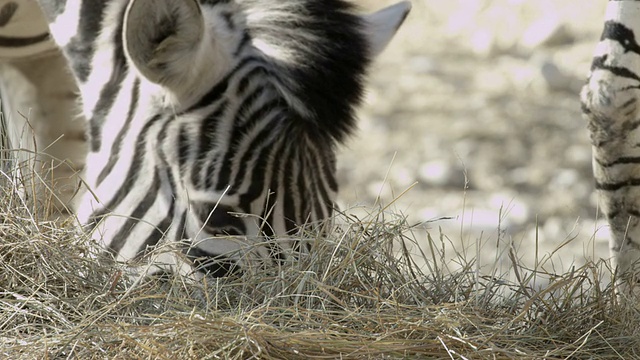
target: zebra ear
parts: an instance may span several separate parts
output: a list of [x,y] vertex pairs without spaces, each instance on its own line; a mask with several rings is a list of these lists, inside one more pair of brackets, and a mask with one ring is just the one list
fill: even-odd
[[197,0],[130,0],[124,18],[123,38],[125,53],[144,77],[153,82],[161,85],[170,86],[180,81],[193,64],[193,59],[196,57],[204,35],[204,20]]
[[411,8],[411,3],[408,1],[403,1],[394,5],[387,7],[372,14],[363,16],[364,24],[364,33],[369,43],[370,55],[374,57],[380,54],[386,47],[404,21]]

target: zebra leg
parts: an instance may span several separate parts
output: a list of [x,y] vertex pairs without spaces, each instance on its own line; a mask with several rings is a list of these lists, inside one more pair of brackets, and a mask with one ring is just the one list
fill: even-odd
[[2,105],[2,130],[6,138],[4,155],[9,161],[3,165],[3,170],[19,175],[21,191],[42,214],[55,218],[74,211],[73,199],[79,187],[78,173],[83,168],[87,150],[84,131],[84,121],[77,116],[77,86],[68,68],[67,62],[53,41],[49,39],[47,22],[35,1],[0,1],[0,80],[0,94]]
[[593,167],[595,180],[600,200],[600,208],[608,220],[611,230],[610,249],[616,271],[618,290],[624,293],[640,294],[640,113],[639,109],[640,91],[640,48],[635,35],[640,35],[640,2],[630,1],[611,1],[608,5],[604,30],[596,50],[588,80],[581,93],[582,109],[590,130],[593,149]]

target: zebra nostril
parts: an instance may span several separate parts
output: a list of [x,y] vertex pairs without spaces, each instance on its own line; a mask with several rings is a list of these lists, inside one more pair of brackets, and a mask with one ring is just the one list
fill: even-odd
[[4,27],[11,19],[17,10],[19,5],[15,2],[11,1],[3,6],[0,10],[0,27]]

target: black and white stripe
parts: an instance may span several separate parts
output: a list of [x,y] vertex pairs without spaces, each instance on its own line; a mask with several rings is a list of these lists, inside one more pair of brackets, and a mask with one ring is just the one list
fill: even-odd
[[82,170],[86,156],[86,140],[84,128],[85,123],[76,110],[78,89],[75,80],[70,76],[67,61],[49,33],[47,18],[60,13],[64,7],[64,0],[47,0],[44,14],[37,0],[0,0],[0,159],[2,172],[14,178],[12,182],[27,204],[33,207],[33,212],[53,220],[69,216],[79,188],[78,173]]
[[5,60],[23,58],[36,55],[40,55],[48,51],[53,51],[57,48],[49,33],[49,29],[45,18],[36,0],[0,0],[0,60]]
[[640,93],[640,1],[611,1],[608,5],[603,32],[596,49],[588,80],[581,93],[582,108],[590,130],[593,149],[593,165],[596,187],[600,196],[600,209],[610,224],[612,236],[610,242],[611,254],[620,274],[619,281],[627,288],[640,280],[640,267],[637,263],[640,259],[640,114],[638,104]]
[[[233,266],[248,263],[242,252],[253,243],[263,243],[253,254],[278,262],[290,256],[291,250],[308,250],[308,245],[291,240],[299,227],[329,218],[337,191],[335,157],[335,148],[355,128],[354,109],[362,97],[364,73],[372,58],[384,48],[406,16],[410,5],[405,2],[367,17],[355,15],[353,7],[343,0],[161,0],[61,1],[41,0],[51,23],[51,34],[67,55],[81,91],[83,115],[88,119],[89,149],[85,180],[91,191],[86,193],[79,206],[78,217],[96,239],[124,262],[137,257],[152,245],[190,240],[191,247],[185,252],[216,277],[232,271]],[[215,265],[206,259],[219,260]]]

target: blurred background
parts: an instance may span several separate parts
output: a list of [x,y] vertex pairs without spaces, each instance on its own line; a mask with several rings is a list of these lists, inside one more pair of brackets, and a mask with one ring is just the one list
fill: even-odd
[[[412,0],[413,8],[407,20],[372,71],[365,105],[360,113],[359,132],[341,150],[339,162],[340,207],[356,214],[367,212],[366,207],[379,203],[407,216],[411,223],[420,223],[417,239],[424,242],[428,233],[436,239],[443,233],[456,248],[475,254],[479,247],[482,264],[495,263],[496,257],[513,244],[524,263],[531,264],[537,255],[539,259],[553,254],[550,271],[567,271],[570,266],[583,264],[585,258],[608,258],[608,229],[597,213],[597,198],[593,185],[589,134],[580,113],[579,91],[586,78],[594,49],[602,28],[606,1],[550,0]],[[369,12],[396,2],[384,0],[360,0],[359,4]],[[503,255],[499,262],[510,261]]]

